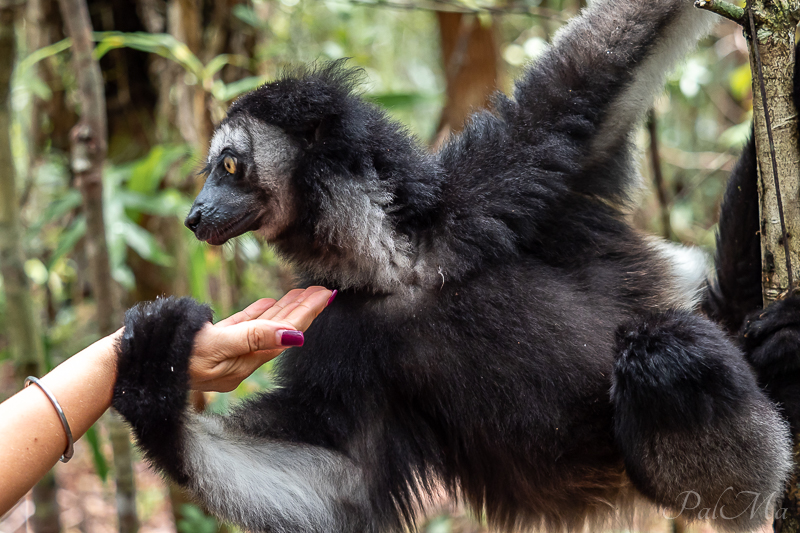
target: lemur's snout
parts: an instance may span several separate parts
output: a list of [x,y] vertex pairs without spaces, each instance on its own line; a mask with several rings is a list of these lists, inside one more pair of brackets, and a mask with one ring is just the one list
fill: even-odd
[[184,222],[185,226],[193,232],[197,232],[196,231],[199,225],[202,217],[200,208],[196,205],[193,205],[191,210]]

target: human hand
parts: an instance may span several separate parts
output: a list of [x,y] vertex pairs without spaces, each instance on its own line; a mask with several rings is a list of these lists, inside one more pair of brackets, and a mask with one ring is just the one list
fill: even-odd
[[295,289],[289,292],[278,301],[267,298],[256,301],[245,309],[215,324],[209,324],[199,331],[195,339],[194,348],[189,363],[190,386],[193,390],[227,392],[233,390],[247,377],[259,367],[277,356],[288,347],[303,344],[303,333],[333,298],[334,293],[323,287],[314,286],[306,289]]

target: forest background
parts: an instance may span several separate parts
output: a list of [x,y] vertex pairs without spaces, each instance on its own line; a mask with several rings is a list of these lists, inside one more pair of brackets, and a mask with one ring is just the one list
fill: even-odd
[[[265,244],[248,234],[218,249],[199,243],[181,223],[203,179],[197,175],[213,128],[233,99],[294,65],[350,57],[349,64],[364,68],[363,96],[384,108],[416,134],[421,143],[435,147],[459,129],[471,110],[488,104],[493,90],[509,91],[524,65],[538,57],[559,27],[580,9],[582,0],[91,0],[87,1],[104,85],[109,148],[103,168],[103,217],[116,310],[164,294],[189,295],[211,304],[220,318],[261,297],[275,297],[292,287],[292,273]],[[15,46],[0,47],[0,65],[8,65],[9,96],[0,112],[8,120],[11,161],[0,160],[0,191],[18,207],[13,221],[0,221],[0,247],[14,231],[21,244],[25,279],[10,281],[0,275],[0,401],[17,391],[26,374],[40,375],[100,337],[97,303],[86,252],[92,237],[70,161],[70,133],[81,112],[75,71],[57,0],[0,1],[0,28]],[[642,148],[643,200],[633,216],[637,227],[672,240],[713,250],[715,222],[727,177],[751,125],[751,84],[746,42],[738,26],[724,20],[694,54],[674,71],[637,139]],[[13,511],[0,520],[0,533],[34,531],[42,533],[168,531],[208,533],[233,529],[219,524],[150,472],[130,445],[127,431],[109,414],[77,446],[74,461],[59,466]],[[197,407],[221,411],[241,397],[270,386],[269,364],[231,393],[194,396]],[[424,525],[428,533],[483,530],[478,521],[455,511]],[[19,322],[24,313],[10,296],[12,290],[23,294],[35,319]],[[651,516],[641,521],[642,529],[682,527]],[[33,339],[30,350],[14,349],[14,337]]]

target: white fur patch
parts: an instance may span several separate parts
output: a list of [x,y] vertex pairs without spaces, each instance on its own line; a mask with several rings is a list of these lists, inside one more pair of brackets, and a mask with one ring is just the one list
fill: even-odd
[[246,125],[243,121],[231,121],[220,126],[215,132],[212,139],[208,154],[208,162],[212,163],[218,159],[223,150],[229,148],[240,154],[247,154],[251,152],[252,147]]
[[272,531],[278,533],[348,531],[348,515],[356,508],[363,513],[367,506],[367,496],[358,467],[345,457],[318,447],[239,436],[224,428],[220,419],[194,416],[188,424],[186,459],[193,476],[189,487],[212,512],[254,531]]
[[670,268],[671,287],[667,287],[670,305],[689,310],[694,309],[699,302],[705,282],[709,273],[709,260],[707,256],[701,249],[694,247],[689,247],[655,238],[652,238],[651,244],[655,252],[665,260]]
[[340,179],[328,185],[328,203],[322,207],[316,235],[344,252],[339,260],[324,264],[316,262],[302,266],[325,277],[335,276],[340,288],[355,286],[370,286],[379,290],[393,291],[412,281],[412,268],[411,245],[406,237],[396,234],[386,213],[393,199],[392,195],[382,188],[382,183],[375,175],[363,180]]

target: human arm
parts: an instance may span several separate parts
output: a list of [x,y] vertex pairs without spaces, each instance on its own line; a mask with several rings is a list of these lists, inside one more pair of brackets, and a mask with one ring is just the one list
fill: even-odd
[[[304,331],[326,305],[333,294],[320,286],[303,290],[293,290],[277,302],[271,299],[259,300],[244,310],[214,325],[209,324],[198,332],[189,370],[192,387],[201,390],[231,390],[263,363],[275,357],[285,349],[281,342],[282,331]],[[57,413],[50,401],[38,387],[32,385],[0,404],[0,516],[13,506],[57,461],[66,448],[67,438]],[[66,416],[75,440],[79,439],[110,405],[117,371],[117,348],[123,329],[101,339],[67,360],[39,380],[57,399]]]
[[[31,385],[0,404],[0,437],[3,443],[0,449],[0,509],[0,516],[13,506],[56,462],[66,448],[67,438],[58,414],[45,394],[36,385]],[[75,440],[81,437],[110,405],[113,383],[116,376],[116,345],[122,330],[99,340],[58,366],[39,381],[56,397],[66,416]]]

